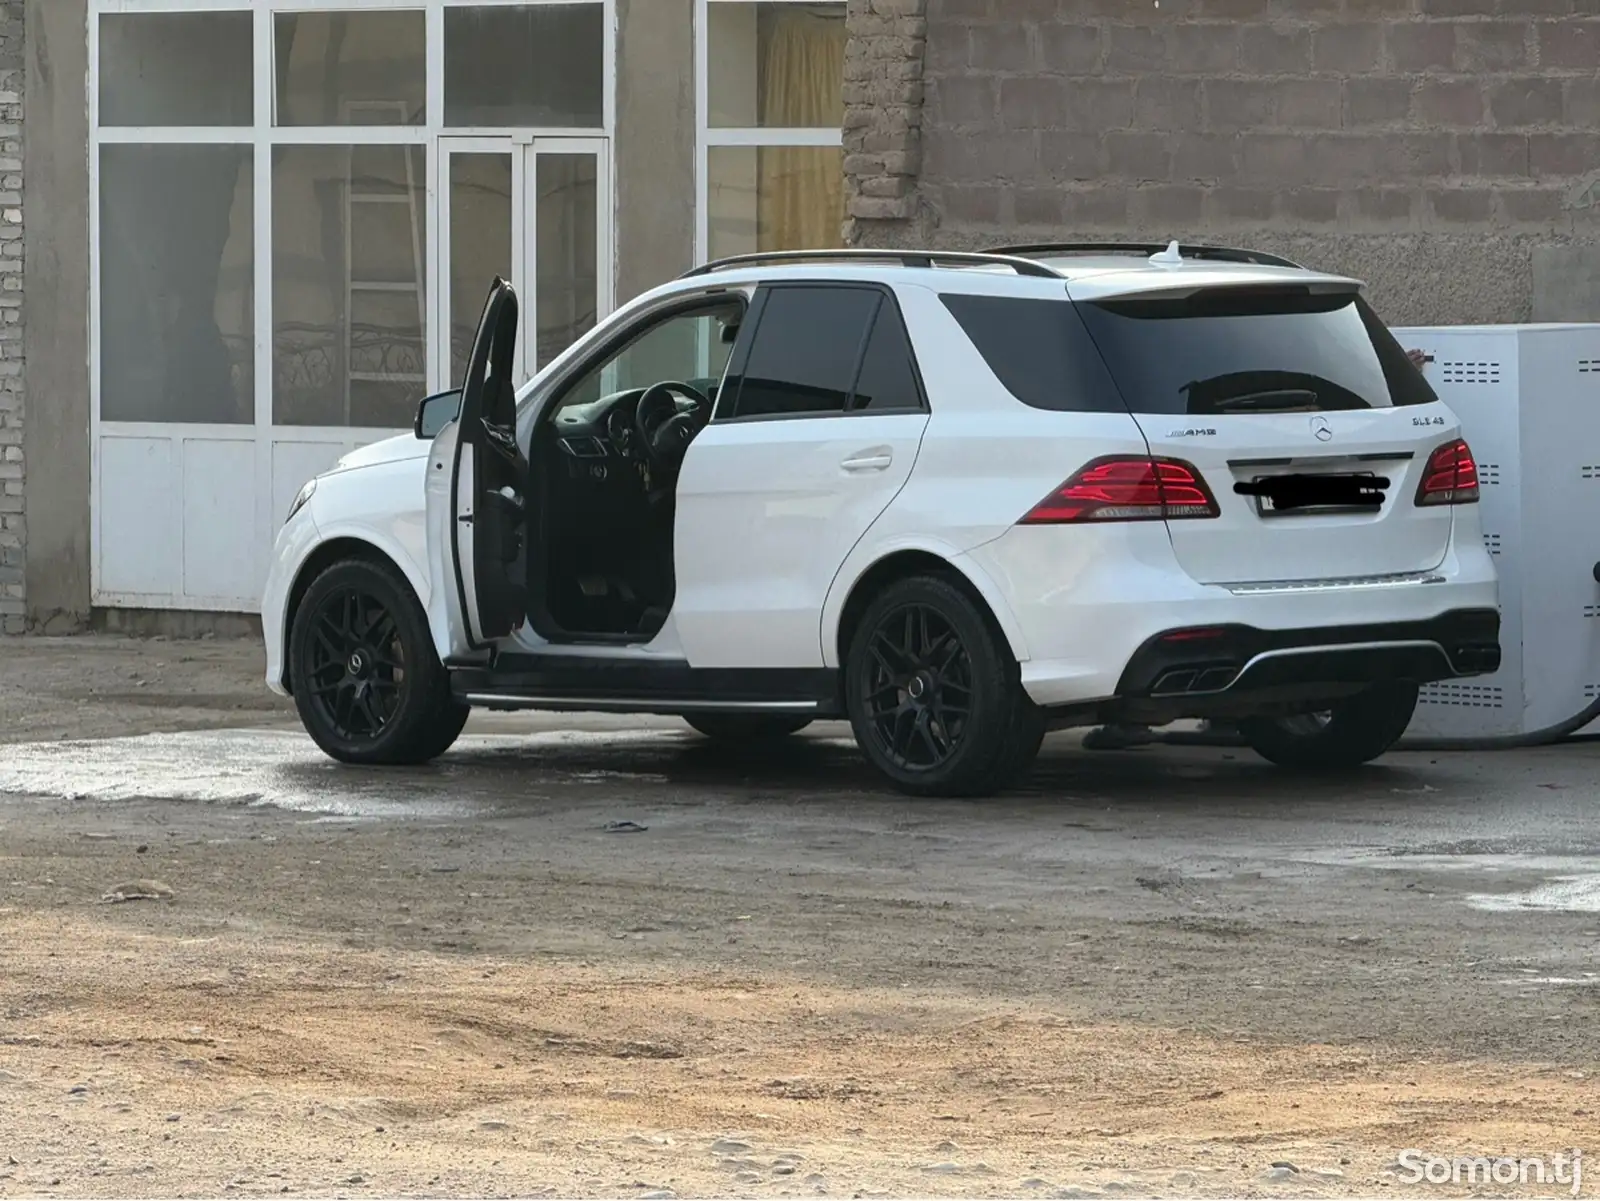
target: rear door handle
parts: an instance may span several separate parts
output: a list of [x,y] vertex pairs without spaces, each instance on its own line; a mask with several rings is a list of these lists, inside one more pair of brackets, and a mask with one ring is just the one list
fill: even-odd
[[892,464],[892,453],[886,449],[876,449],[871,451],[862,452],[844,460],[841,464],[842,469],[848,472],[859,472],[885,470]]

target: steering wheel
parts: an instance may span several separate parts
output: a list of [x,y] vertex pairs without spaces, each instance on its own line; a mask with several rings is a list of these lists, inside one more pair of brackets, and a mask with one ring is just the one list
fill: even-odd
[[[680,381],[662,381],[651,386],[640,396],[635,409],[635,428],[651,466],[661,470],[673,470],[679,466],[697,430],[699,416],[710,411],[710,398],[692,386]],[[688,412],[680,412],[674,400],[674,394],[694,402],[695,408]]]

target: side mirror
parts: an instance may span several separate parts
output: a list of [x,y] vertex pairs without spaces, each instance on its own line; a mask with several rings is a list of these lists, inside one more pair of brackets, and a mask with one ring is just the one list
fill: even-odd
[[431,395],[420,402],[414,422],[414,434],[419,440],[430,441],[459,415],[462,397],[461,389]]

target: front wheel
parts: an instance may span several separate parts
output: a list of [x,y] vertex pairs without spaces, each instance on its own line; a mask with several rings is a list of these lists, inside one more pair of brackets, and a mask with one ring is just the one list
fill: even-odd
[[988,616],[963,588],[940,576],[920,576],[893,582],[869,604],[852,636],[845,664],[845,701],[856,739],[869,761],[901,791],[925,796],[984,796],[1016,784],[1033,763],[1044,735],[1044,717],[1022,690],[1018,662]]
[[1238,728],[1246,743],[1264,758],[1277,765],[1297,770],[1330,771],[1354,768],[1378,758],[1398,742],[1413,718],[1418,696],[1418,685],[1405,681],[1390,681],[1374,686],[1357,695],[1342,699],[1325,711],[1292,717],[1259,717],[1239,720]]
[[289,642],[290,675],[295,703],[307,732],[325,753],[345,763],[376,765],[416,765],[435,759],[454,743],[466,721],[470,709],[451,695],[447,672],[437,657],[423,611],[405,579],[390,565],[364,559],[347,559],[326,569],[309,586],[296,611]]

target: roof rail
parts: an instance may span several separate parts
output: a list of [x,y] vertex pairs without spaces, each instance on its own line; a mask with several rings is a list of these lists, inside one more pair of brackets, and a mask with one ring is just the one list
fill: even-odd
[[[1051,254],[1133,254],[1149,256],[1167,251],[1171,243],[1084,243],[1046,243],[1000,247],[986,252],[998,256],[1023,257]],[[1282,257],[1258,251],[1183,243],[1178,249],[1183,258],[1304,269],[1302,265]]]
[[966,266],[1008,266],[1018,275],[1039,278],[1062,279],[1060,272],[1027,257],[1000,252],[906,251],[850,248],[840,249],[759,252],[728,257],[697,266],[678,278],[685,279],[730,269],[770,263],[847,261],[894,263],[911,268],[931,268],[937,265]]

